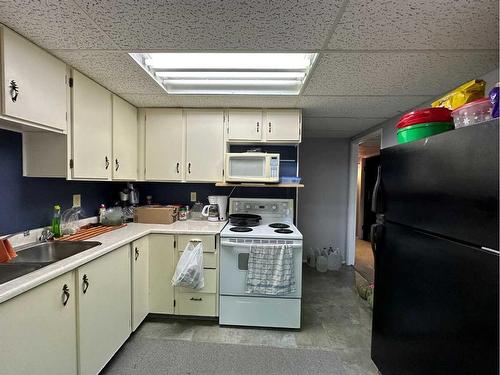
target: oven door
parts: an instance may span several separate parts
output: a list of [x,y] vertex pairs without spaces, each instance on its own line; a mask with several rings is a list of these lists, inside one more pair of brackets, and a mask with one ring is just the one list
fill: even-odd
[[296,286],[296,291],[289,294],[276,296],[276,295],[251,294],[245,292],[246,286],[246,279],[248,268],[248,261],[251,245],[247,243],[241,244],[235,242],[231,243],[226,239],[221,239],[220,264],[220,295],[250,296],[261,296],[277,298],[301,298],[302,266],[302,246],[301,241],[294,241],[291,245],[294,251],[294,274]]

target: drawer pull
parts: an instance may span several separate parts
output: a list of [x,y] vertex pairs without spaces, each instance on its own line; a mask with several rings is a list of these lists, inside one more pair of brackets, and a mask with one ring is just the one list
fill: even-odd
[[202,298],[195,298],[193,297],[189,300],[194,301],[202,301]]

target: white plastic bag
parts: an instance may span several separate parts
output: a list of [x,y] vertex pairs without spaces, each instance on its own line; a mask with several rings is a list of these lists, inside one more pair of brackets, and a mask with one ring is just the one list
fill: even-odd
[[201,242],[193,243],[194,242],[189,242],[178,262],[171,282],[173,286],[187,287],[194,289],[200,289],[204,287],[203,262],[203,247]]

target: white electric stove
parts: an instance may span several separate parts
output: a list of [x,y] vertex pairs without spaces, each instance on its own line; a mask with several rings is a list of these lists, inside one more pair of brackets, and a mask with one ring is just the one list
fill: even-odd
[[[258,226],[239,226],[228,223],[221,232],[220,261],[220,314],[219,321],[221,325],[231,325],[288,328],[300,328],[301,281],[302,277],[302,234],[293,224],[294,203],[292,199],[267,199],[231,198],[229,202],[229,214],[246,214],[259,215],[262,219]],[[282,295],[252,294],[246,292],[246,276],[248,268],[248,259],[252,246],[278,245],[276,244],[287,244],[293,249],[293,265],[296,291]]]

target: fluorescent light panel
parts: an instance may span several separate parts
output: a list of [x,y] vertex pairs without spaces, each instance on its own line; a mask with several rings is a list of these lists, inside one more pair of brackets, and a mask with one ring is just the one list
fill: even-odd
[[294,95],[298,94],[310,69],[317,55],[313,53],[151,53],[149,54],[130,54],[146,71],[156,79],[169,94],[209,94]]

